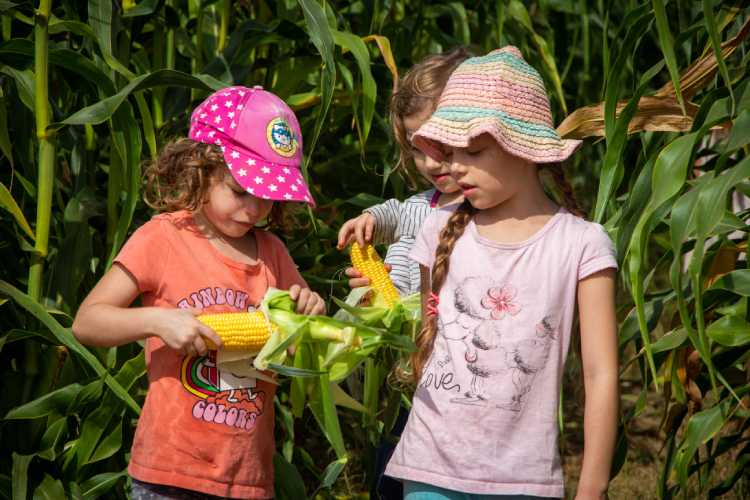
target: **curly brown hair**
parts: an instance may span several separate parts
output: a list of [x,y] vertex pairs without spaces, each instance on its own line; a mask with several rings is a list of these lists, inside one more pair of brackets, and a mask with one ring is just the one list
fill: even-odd
[[409,69],[399,83],[397,90],[392,95],[389,108],[391,123],[394,137],[399,147],[399,159],[395,170],[403,169],[408,179],[413,183],[417,177],[412,169],[406,168],[412,156],[412,148],[406,130],[404,119],[409,116],[419,112],[427,107],[433,111],[449,77],[458,65],[470,57],[470,53],[462,46],[445,53],[427,56]]
[[[196,211],[207,201],[208,191],[213,181],[223,180],[231,175],[220,149],[214,145],[197,142],[187,138],[179,138],[166,144],[156,159],[145,164],[145,176],[144,200],[148,206],[160,212],[170,212],[180,210]],[[266,227],[273,230],[289,231],[297,222],[295,215],[300,209],[302,204],[289,202],[275,202],[268,217]]]

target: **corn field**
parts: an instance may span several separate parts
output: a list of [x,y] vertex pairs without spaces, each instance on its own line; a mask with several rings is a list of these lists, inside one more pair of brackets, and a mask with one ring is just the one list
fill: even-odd
[[[686,0],[499,0],[495,1],[319,0],[87,0],[0,1],[0,289],[0,497],[17,500],[29,498],[127,498],[129,484],[126,469],[135,426],[147,385],[142,347],[85,348],[73,338],[70,327],[78,305],[109,266],[129,234],[153,214],[142,201],[142,162],[154,157],[166,141],[186,134],[190,111],[212,91],[228,85],[260,85],[285,99],[298,113],[305,141],[304,170],[319,208],[299,215],[298,229],[283,236],[306,281],[349,321],[363,311],[344,302],[348,256],[336,250],[335,235],[342,222],[382,199],[409,195],[408,183],[395,171],[397,152],[388,121],[387,102],[402,73],[426,55],[464,45],[477,55],[506,44],[516,45],[544,77],[561,135],[586,141],[565,169],[590,219],[603,224],[616,244],[620,266],[617,297],[623,402],[613,476],[619,482],[634,459],[634,435],[645,412],[655,415],[655,473],[645,488],[645,498],[740,498],[750,496],[750,271],[747,260],[750,210],[750,7],[744,1]],[[400,406],[408,407],[409,389],[390,385],[388,375],[403,351],[398,339],[410,322],[404,308],[399,315],[359,316],[362,327],[389,330],[388,347],[353,358],[330,379],[289,368],[277,396],[276,492],[279,499],[367,498],[373,493],[375,449],[392,427]],[[569,449],[575,427],[577,357],[571,352],[560,414],[563,447]]]

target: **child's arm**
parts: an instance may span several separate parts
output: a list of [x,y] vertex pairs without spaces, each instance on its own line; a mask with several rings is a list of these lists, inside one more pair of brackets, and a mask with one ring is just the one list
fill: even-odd
[[154,307],[128,307],[140,293],[135,278],[119,264],[115,263],[84,300],[75,317],[72,329],[77,339],[87,345],[110,347],[144,339],[150,336],[159,336],[169,347],[187,354],[204,354],[208,351],[203,337],[210,339],[217,346],[221,346],[221,338],[211,329],[194,318],[200,310],[173,309]]
[[605,498],[614,450],[617,430],[619,398],[617,333],[614,296],[615,292],[615,269],[605,269],[589,276],[578,283],[578,302],[581,336],[581,352],[585,391],[584,442],[583,462],[576,496],[577,500]]
[[398,224],[398,217],[402,207],[402,202],[396,199],[390,199],[382,203],[368,208],[359,216],[345,222],[339,231],[337,247],[341,250],[348,245],[352,239],[356,239],[360,246],[364,246],[368,242],[390,245],[397,240],[396,232]]

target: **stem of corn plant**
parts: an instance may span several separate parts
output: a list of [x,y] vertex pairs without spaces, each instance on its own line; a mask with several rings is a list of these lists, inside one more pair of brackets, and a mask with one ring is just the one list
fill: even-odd
[[230,0],[222,0],[221,4],[220,21],[220,28],[217,47],[217,55],[221,55],[226,47],[227,36],[228,32],[229,20],[231,13],[231,4]]
[[7,41],[11,39],[12,35],[12,31],[11,24],[12,18],[6,15],[2,15],[2,35],[3,41]]
[[[157,19],[154,24],[153,45],[153,58],[151,71],[155,71],[164,68],[165,44],[165,32],[164,23]],[[152,110],[151,112],[155,129],[160,129],[163,124],[163,100],[166,88],[162,87],[152,89]]]
[[35,16],[34,38],[35,44],[35,111],[37,136],[39,141],[38,164],[37,209],[35,250],[29,272],[28,293],[37,302],[41,301],[44,263],[48,252],[48,245],[52,204],[55,164],[55,154],[54,133],[46,131],[50,121],[49,113],[50,109],[48,95],[48,25],[51,9],[51,0],[41,0]]

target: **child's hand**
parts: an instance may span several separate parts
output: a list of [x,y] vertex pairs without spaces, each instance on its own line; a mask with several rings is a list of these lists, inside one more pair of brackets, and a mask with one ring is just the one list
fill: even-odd
[[205,339],[210,340],[217,348],[221,346],[221,339],[216,332],[195,318],[204,311],[196,308],[186,309],[162,309],[154,308],[155,314],[153,329],[154,333],[158,336],[171,348],[187,355],[205,355],[208,351]]
[[374,216],[368,213],[364,213],[359,216],[345,222],[340,229],[338,239],[337,247],[340,251],[347,246],[354,237],[359,245],[363,247],[366,243],[371,242],[375,226],[376,220]]
[[[357,288],[370,285],[370,282],[368,278],[362,276],[362,274],[353,267],[348,267],[345,271],[346,276],[350,278],[348,283],[350,288]],[[389,274],[393,267],[389,264],[384,264],[385,269]]]
[[309,315],[321,315],[326,313],[324,300],[319,295],[308,288],[302,288],[298,285],[292,285],[289,290],[290,298],[296,302],[296,312],[300,314]]

